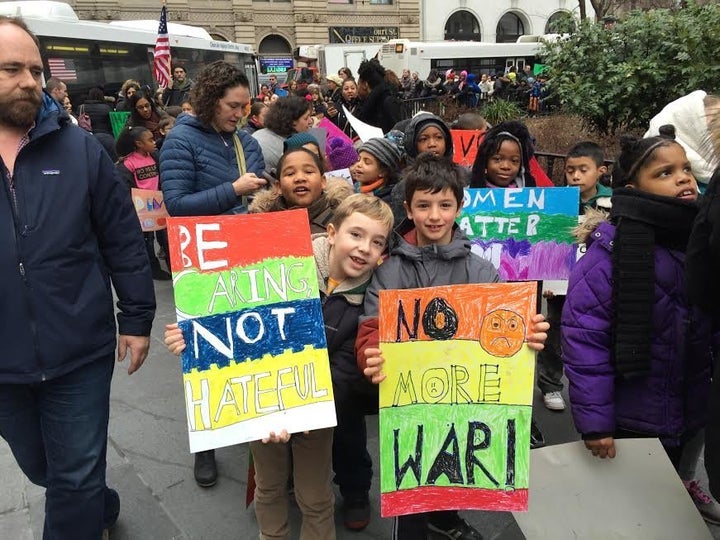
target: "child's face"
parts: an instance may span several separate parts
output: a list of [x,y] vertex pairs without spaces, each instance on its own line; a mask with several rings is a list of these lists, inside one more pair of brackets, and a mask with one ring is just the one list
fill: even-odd
[[636,184],[629,186],[651,194],[682,199],[694,202],[698,196],[698,186],[692,172],[690,163],[682,146],[676,143],[667,145],[660,147],[654,151],[649,161],[638,171]]
[[159,131],[163,137],[167,135],[169,132],[174,126],[174,121],[173,121],[166,126],[161,128],[159,128]]
[[567,185],[579,187],[582,200],[587,202],[597,191],[597,184],[600,178],[608,169],[604,166],[598,167],[593,159],[589,157],[583,156],[581,157],[571,157],[566,159],[565,168],[565,176]]
[[182,112],[184,113],[193,114],[193,110],[192,105],[188,102],[183,102],[181,106]]
[[375,268],[386,247],[389,231],[386,225],[359,212],[355,212],[346,218],[337,229],[332,224],[328,226],[328,240],[331,246],[329,265],[331,278],[337,281],[358,277]]
[[417,137],[416,145],[418,154],[424,152],[431,152],[436,155],[443,156],[446,151],[445,135],[441,129],[435,126],[428,126]]
[[363,185],[372,184],[382,177],[382,171],[379,161],[371,153],[362,150],[359,154],[359,160],[351,169],[351,174],[354,181]]
[[305,152],[301,151],[291,152],[284,160],[279,181],[276,185],[289,207],[307,207],[320,198],[325,186],[325,180],[313,158]]
[[520,170],[522,159],[520,146],[517,142],[510,140],[505,140],[501,144],[498,150],[495,154],[491,155],[487,162],[486,171],[487,180],[494,185],[500,187],[506,187],[512,183],[517,177]]
[[413,195],[409,205],[405,201],[405,207],[408,218],[414,222],[416,228],[418,245],[423,246],[434,244],[439,245],[446,245],[451,242],[455,220],[459,215],[460,209],[454,194],[449,187],[441,191],[433,194],[429,191],[416,191]]
[[139,139],[135,143],[136,147],[139,152],[148,153],[154,152],[156,149],[156,144],[152,132],[147,130],[142,133]]

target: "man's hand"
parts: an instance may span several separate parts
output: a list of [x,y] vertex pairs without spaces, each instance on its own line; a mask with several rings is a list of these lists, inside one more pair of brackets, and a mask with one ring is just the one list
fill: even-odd
[[591,451],[593,455],[602,459],[609,458],[613,459],[616,455],[616,450],[614,444],[614,437],[607,437],[602,439],[588,440],[584,441],[586,448]]
[[150,342],[149,336],[118,335],[118,354],[117,361],[120,362],[124,361],[128,348],[130,351],[130,364],[128,368],[128,374],[131,375],[139,369],[143,364],[148,354]]

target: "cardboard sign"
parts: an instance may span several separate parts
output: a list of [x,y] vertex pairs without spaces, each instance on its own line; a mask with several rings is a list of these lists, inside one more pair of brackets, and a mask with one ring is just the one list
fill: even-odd
[[132,200],[142,228],[143,232],[148,232],[161,230],[167,228],[167,220],[168,214],[164,202],[162,191],[146,190],[135,188],[131,188],[131,194]]
[[579,188],[575,187],[547,188],[466,189],[458,224],[471,240],[473,252],[490,261],[498,269],[501,279],[508,281],[521,280],[567,279],[576,260],[576,245],[572,231],[578,222]]
[[486,131],[474,130],[456,130],[454,129],[450,131],[453,143],[453,162],[462,166],[470,168],[473,166],[477,155],[478,148],[484,138]]
[[168,232],[177,316],[187,346],[182,356],[183,378],[191,453],[259,439],[285,428],[289,433],[335,426],[336,419],[326,341],[307,214],[304,209],[277,213],[168,219]]
[[462,285],[417,289],[380,291],[379,320],[380,347],[385,361],[383,369],[387,376],[380,386],[380,424],[381,512],[384,517],[428,511],[457,509],[526,510],[528,498],[530,428],[535,355],[525,344],[536,302],[536,283]]
[[612,459],[600,459],[592,455],[581,441],[537,449],[531,452],[531,484],[533,493],[528,511],[514,516],[526,539],[677,539],[710,540],[713,536],[701,516],[659,441],[659,439],[615,439],[617,455]]

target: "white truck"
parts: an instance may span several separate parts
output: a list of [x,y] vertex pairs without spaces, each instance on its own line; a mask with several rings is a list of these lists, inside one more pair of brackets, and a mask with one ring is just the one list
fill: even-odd
[[296,51],[296,68],[288,71],[286,83],[289,84],[292,79],[304,84],[302,73],[309,74],[308,70],[318,72],[322,75],[336,74],[341,67],[348,67],[356,78],[359,64],[364,60],[374,58],[379,53],[382,43],[352,44],[338,44],[310,45],[300,46]]
[[357,78],[357,73],[360,63],[364,60],[374,58],[379,53],[382,43],[370,43],[368,44],[328,44],[318,46],[318,54],[317,63],[319,71],[323,74],[337,74],[338,70],[343,67],[349,68],[355,78]]

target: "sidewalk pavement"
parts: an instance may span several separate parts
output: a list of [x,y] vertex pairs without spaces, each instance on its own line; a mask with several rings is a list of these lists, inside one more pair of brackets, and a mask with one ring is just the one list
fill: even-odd
[[[113,380],[108,458],[108,484],[120,491],[122,508],[119,521],[110,534],[111,540],[217,540],[258,538],[258,533],[253,508],[245,508],[248,446],[242,445],[216,450],[220,476],[217,486],[210,489],[197,488],[193,478],[193,456],[189,454],[179,361],[167,352],[162,342],[165,324],[175,321],[171,285],[167,282],[156,282],[158,309],[152,337],[151,352],[142,369],[131,377],[126,374],[127,364],[117,366]],[[20,472],[6,444],[0,440],[0,540],[41,540],[44,509],[44,490],[29,483]],[[486,539],[511,540],[524,538],[511,514],[500,512],[464,512],[464,517],[481,531]],[[543,407],[540,395],[536,394],[534,413],[548,443],[555,444],[577,440],[569,412],[553,413]],[[361,533],[348,532],[343,528],[339,511],[336,516],[338,539],[366,540],[390,538],[391,520],[380,518],[378,485],[376,481],[371,494],[372,518],[370,526]],[[369,447],[377,464],[377,416],[368,419]],[[292,507],[293,538],[297,538],[300,519],[298,508]],[[707,484],[703,466],[700,462],[697,471],[702,483]],[[709,527],[715,539],[720,539],[720,527]]]

